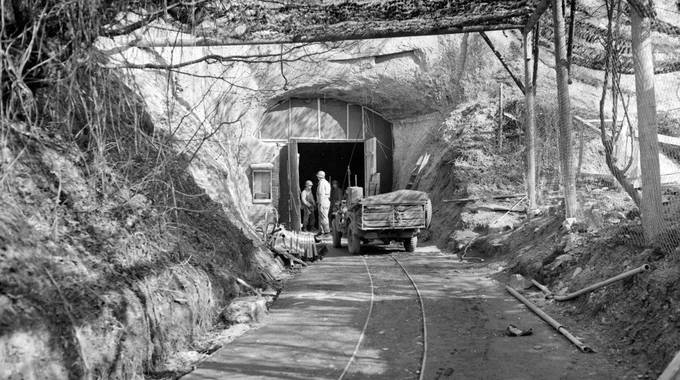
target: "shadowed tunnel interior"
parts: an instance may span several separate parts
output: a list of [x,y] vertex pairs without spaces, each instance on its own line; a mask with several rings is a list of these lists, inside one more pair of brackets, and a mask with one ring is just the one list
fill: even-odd
[[351,173],[351,182],[354,186],[354,182],[355,174],[358,181],[359,186],[364,186],[364,147],[363,142],[349,143],[298,143],[299,163],[300,188],[303,189],[305,180],[312,180],[315,185],[313,189],[316,191],[316,184],[315,175],[320,170],[325,171],[327,180],[338,180],[342,188],[349,187],[349,181],[347,177],[347,167],[349,166]]

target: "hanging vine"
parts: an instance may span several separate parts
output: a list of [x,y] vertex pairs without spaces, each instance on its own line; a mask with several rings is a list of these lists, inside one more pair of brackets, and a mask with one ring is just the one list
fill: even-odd
[[[618,118],[619,97],[624,98],[620,87],[619,54],[621,50],[619,46],[622,10],[621,0],[604,0],[607,14],[607,30],[604,45],[605,51],[603,88],[599,106],[600,128],[600,136],[605,152],[606,163],[612,174],[635,203],[640,206],[640,194],[625,173],[632,167],[635,160],[635,137],[634,130],[627,111],[628,104],[622,98],[621,102],[624,112],[624,119],[619,125]],[[627,136],[621,136],[624,130],[624,121],[628,131],[631,153],[623,167],[619,167],[615,156],[615,146],[618,140]],[[605,111],[608,93],[611,93],[612,121],[610,130],[608,132],[605,117]]]

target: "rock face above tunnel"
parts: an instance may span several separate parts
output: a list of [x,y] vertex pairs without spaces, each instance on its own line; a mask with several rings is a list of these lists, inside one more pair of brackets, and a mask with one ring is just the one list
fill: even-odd
[[[125,60],[136,64],[185,62],[202,58],[209,54],[236,59],[232,62],[200,62],[184,67],[169,77],[163,71],[131,70],[132,77],[143,93],[158,129],[172,131],[185,147],[187,154],[194,156],[190,169],[200,185],[254,236],[253,224],[262,223],[265,215],[272,216],[275,204],[253,203],[250,164],[279,163],[282,149],[288,141],[263,141],[259,135],[262,119],[268,109],[282,100],[292,98],[332,98],[369,107],[393,124],[393,188],[404,188],[412,167],[422,153],[431,152],[433,165],[446,158],[441,145],[433,144],[431,139],[451,127],[444,124],[453,109],[462,102],[482,103],[493,106],[499,84],[503,84],[507,104],[521,104],[522,95],[480,37],[471,34],[467,41],[467,54],[460,54],[463,35],[344,42],[309,45],[225,46],[157,47],[151,50],[132,48],[123,53]],[[574,66],[574,87],[580,93],[573,106],[584,115],[593,112],[599,93],[593,84],[600,73]],[[498,50],[502,52],[512,71],[521,73],[520,38],[513,32],[487,34]],[[550,59],[539,62],[538,101],[547,109],[554,109],[554,70],[546,64]],[[583,171],[601,171],[602,160],[586,160]],[[585,150],[601,158],[601,153],[590,148],[600,143],[592,137]],[[458,123],[480,117],[480,112],[474,111],[453,123]],[[521,119],[521,107],[513,110],[514,116]],[[275,186],[279,178],[275,168],[272,180]],[[546,126],[553,121],[546,119]]]
[[[277,163],[282,143],[267,143],[258,138],[261,120],[267,109],[281,100],[292,98],[331,98],[369,107],[391,122],[405,119],[416,120],[423,115],[438,114],[460,96],[458,87],[450,85],[461,36],[443,36],[360,41],[302,46],[255,46],[155,48],[153,52],[135,48],[126,50],[120,58],[135,64],[186,62],[212,54],[228,57],[241,56],[251,57],[254,62],[200,63],[186,66],[170,77],[159,71],[131,69],[132,79],[143,94],[158,129],[169,131],[185,145],[186,153],[193,156],[190,169],[199,183],[215,199],[222,203],[235,219],[242,220],[243,229],[250,229],[249,224],[262,220],[265,214],[271,214],[271,205],[252,203],[250,164]],[[401,155],[398,151],[409,146],[408,133],[395,136],[395,157]]]

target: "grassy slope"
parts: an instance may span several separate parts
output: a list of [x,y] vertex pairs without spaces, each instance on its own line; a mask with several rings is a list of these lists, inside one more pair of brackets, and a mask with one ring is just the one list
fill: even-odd
[[268,260],[227,216],[222,206],[211,200],[189,175],[187,156],[173,154],[172,141],[150,132],[153,127],[141,121],[128,123],[124,120],[114,132],[100,135],[110,149],[101,156],[88,150],[89,142],[79,141],[62,130],[30,129],[19,123],[2,123],[8,127],[0,147],[3,168],[0,197],[0,310],[0,376],[4,378],[16,373],[46,378],[77,378],[85,373],[100,377],[126,377],[165,371],[165,361],[175,350],[190,347],[193,341],[218,321],[221,308],[241,292],[236,276],[258,286],[272,278],[260,266]]

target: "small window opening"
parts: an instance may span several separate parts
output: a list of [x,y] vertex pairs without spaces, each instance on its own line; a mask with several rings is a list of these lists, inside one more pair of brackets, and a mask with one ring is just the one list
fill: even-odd
[[270,203],[272,200],[272,174],[273,164],[251,164],[252,180],[252,189],[253,203]]

